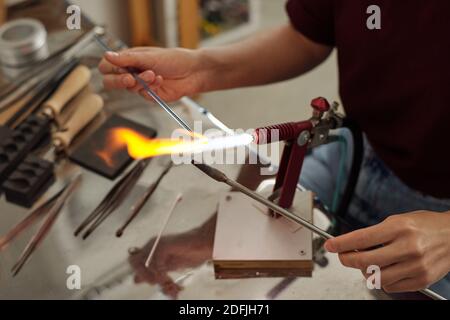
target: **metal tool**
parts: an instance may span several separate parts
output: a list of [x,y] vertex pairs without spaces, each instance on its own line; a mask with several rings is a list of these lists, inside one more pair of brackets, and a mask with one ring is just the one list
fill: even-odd
[[[52,96],[44,104],[44,112],[51,109],[42,116],[31,115],[24,120],[21,125],[17,127],[11,141],[6,141],[7,145],[5,145],[4,152],[8,161],[2,163],[0,184],[17,168],[17,167],[30,152],[49,134],[51,126],[51,119],[58,123],[58,117],[61,111],[66,104],[70,100],[80,91],[82,87],[86,86],[90,78],[90,70],[83,66],[76,67],[56,90]],[[70,131],[60,135],[66,137],[70,135]],[[74,66],[72,62],[69,62],[68,67],[72,68]],[[82,112],[89,114],[90,110]],[[43,89],[48,85],[45,82]],[[64,74],[67,69],[63,67]],[[61,75],[59,69],[57,76]]]
[[2,123],[11,128],[15,128],[24,119],[40,107],[43,102],[48,99],[64,80],[68,75],[80,62],[76,59],[72,59],[61,67],[54,70],[50,78],[40,83],[33,89],[28,92],[16,102],[9,106],[4,111],[0,111]]
[[[143,88],[148,95],[162,108],[182,127],[192,133],[192,130],[189,125],[174,112],[169,105],[156,94],[147,84],[144,80],[139,77],[138,71],[132,68],[125,68],[133,77]],[[95,38],[101,47],[107,52],[114,52],[99,36],[95,36]]]
[[[40,159],[34,154],[25,155],[21,162],[9,176],[6,181],[2,186],[8,201],[26,207],[31,207],[40,196],[53,184],[55,177],[53,172],[54,160],[60,157],[62,153],[66,153],[73,140],[101,111],[103,107],[103,101],[101,97],[94,94],[86,93],[75,98],[69,105],[74,111],[70,118],[64,125],[64,129],[54,133],[52,139],[52,147],[47,152],[44,157]],[[31,127],[26,125],[24,130]],[[38,119],[33,121],[39,124]],[[44,119],[47,117],[40,117],[39,119]]]
[[64,188],[57,193],[37,208],[35,209],[26,217],[14,227],[5,235],[0,238],[0,251],[6,249],[10,242],[11,242],[30,226],[36,222],[38,218],[39,218],[47,212],[49,207],[52,205],[61,194]]
[[124,175],[107,194],[101,202],[95,209],[79,226],[74,233],[75,237],[90,225],[89,229],[82,236],[83,240],[90,236],[99,226],[104,220],[108,217],[119,207],[135,185],[140,177],[147,167],[150,162],[150,159],[144,159],[138,161],[135,166]]
[[173,162],[171,160],[164,170],[160,175],[157,180],[148,187],[142,195],[132,207],[128,218],[122,227],[119,228],[116,232],[116,237],[121,237],[126,229],[130,224],[138,215],[144,206],[156,190],[159,185],[163,179],[169,172],[173,166]]
[[62,124],[60,119],[60,115],[65,106],[75,97],[80,93],[82,89],[86,87],[89,83],[91,78],[91,72],[89,68],[83,65],[79,65],[69,74],[59,86],[57,90],[53,93],[51,97],[44,102],[42,106],[42,113],[55,121],[59,128]]
[[100,114],[103,109],[104,103],[102,97],[97,94],[87,93],[88,94],[81,95],[75,98],[70,104],[70,108],[73,108],[74,112],[66,123],[62,124],[62,128],[52,136],[54,146],[56,151],[67,151],[73,140],[80,132]]
[[261,203],[267,207],[280,214],[288,219],[297,223],[303,226],[318,235],[326,239],[330,239],[334,237],[325,231],[319,228],[306,220],[282,207],[269,200],[257,193],[251,190],[239,183],[229,178],[222,172],[208,165],[204,164],[200,164],[193,162],[191,163],[204,173],[215,180],[224,183],[241,192]]
[[167,215],[165,220],[158,234],[147,258],[145,263],[145,267],[149,268],[150,265],[155,252],[163,233],[167,226],[178,204],[182,201],[183,197],[182,193],[178,194]]
[[33,211],[27,218],[14,228],[14,232],[9,234],[7,237],[10,241],[21,232],[23,228],[35,221],[40,215],[49,215],[39,230],[31,239],[25,248],[16,264],[13,267],[11,271],[15,277],[17,275],[35,250],[48,234],[51,228],[55,222],[65,204],[73,193],[81,180],[81,175],[78,175],[73,179],[59,192],[52,198],[42,206]]

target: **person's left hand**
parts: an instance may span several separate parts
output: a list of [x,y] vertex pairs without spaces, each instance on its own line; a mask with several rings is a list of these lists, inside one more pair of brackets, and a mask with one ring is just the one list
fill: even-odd
[[424,211],[391,216],[380,224],[343,235],[327,241],[324,246],[329,252],[338,253],[341,263],[345,266],[352,268],[360,269],[367,279],[367,267],[372,266],[377,266],[381,268],[381,284],[383,289],[389,293],[417,291],[428,287],[443,278],[450,270],[450,213],[439,213]]

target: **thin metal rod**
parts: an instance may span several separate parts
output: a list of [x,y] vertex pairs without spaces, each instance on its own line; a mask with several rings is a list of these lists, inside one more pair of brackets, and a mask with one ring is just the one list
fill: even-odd
[[145,267],[148,268],[150,265],[155,252],[163,233],[165,230],[170,220],[170,219],[174,212],[178,204],[182,201],[183,196],[180,192],[177,197],[169,211],[164,222],[154,243],[151,250],[145,263]]
[[47,213],[49,209],[55,202],[64,190],[63,189],[47,201],[37,208],[35,209],[4,236],[0,238],[0,251],[6,248],[11,241],[13,241],[17,237],[30,226],[36,222],[38,218]]
[[425,295],[434,300],[439,300],[446,301],[447,299],[440,295],[429,289],[423,289],[425,290],[420,290],[421,293]]
[[[182,127],[190,132],[193,131],[188,124],[175,113],[168,104],[157,95],[138,74],[133,68],[125,68],[133,77],[143,88],[148,95],[162,108]],[[94,36],[100,46],[106,51],[114,52],[99,36]]]
[[286,218],[297,223],[301,225],[323,238],[328,240],[334,237],[330,234],[304,219],[289,211],[279,206],[257,193],[251,190],[239,183],[230,179],[226,179],[225,183],[234,188],[245,194],[255,200],[263,204],[267,207],[280,214]]

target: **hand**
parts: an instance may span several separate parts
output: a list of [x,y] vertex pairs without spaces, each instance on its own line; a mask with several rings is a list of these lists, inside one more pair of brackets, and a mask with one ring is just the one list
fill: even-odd
[[106,89],[127,89],[134,92],[137,92],[147,99],[151,99],[133,77],[124,69],[130,67],[140,71],[139,76],[163,99],[169,101],[174,101],[186,95],[192,95],[200,92],[203,85],[207,80],[207,69],[205,60],[200,58],[198,53],[193,50],[181,49],[141,48],[127,49],[119,53],[107,52],[99,65],[99,70],[104,76],[103,82]]
[[208,260],[212,258],[212,252],[214,228],[215,218],[210,220],[203,226],[199,228],[183,234],[169,236],[161,238],[153,257],[149,268],[145,267],[145,263],[156,238],[151,239],[142,249],[135,249],[130,252],[129,262],[135,271],[135,282],[139,283],[146,282],[153,285],[156,284],[161,286],[163,293],[175,299],[178,295],[182,288],[179,284],[175,283],[168,273],[174,271],[198,267]]
[[341,263],[345,266],[352,268],[360,269],[366,278],[367,268],[372,265],[379,266],[381,270],[381,284],[384,290],[389,293],[417,291],[428,287],[443,278],[450,270],[450,213],[436,213],[423,211],[413,213],[391,216],[380,224],[353,232],[327,241],[324,246],[329,252],[338,253]]

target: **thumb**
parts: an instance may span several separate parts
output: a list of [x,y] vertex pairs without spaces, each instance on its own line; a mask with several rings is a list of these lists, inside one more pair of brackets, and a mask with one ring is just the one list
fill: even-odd
[[105,53],[105,59],[109,62],[116,66],[125,68],[126,67],[131,67],[143,70],[151,69],[151,61],[148,61],[148,55],[142,52],[126,51],[120,53],[114,52],[109,52]]

